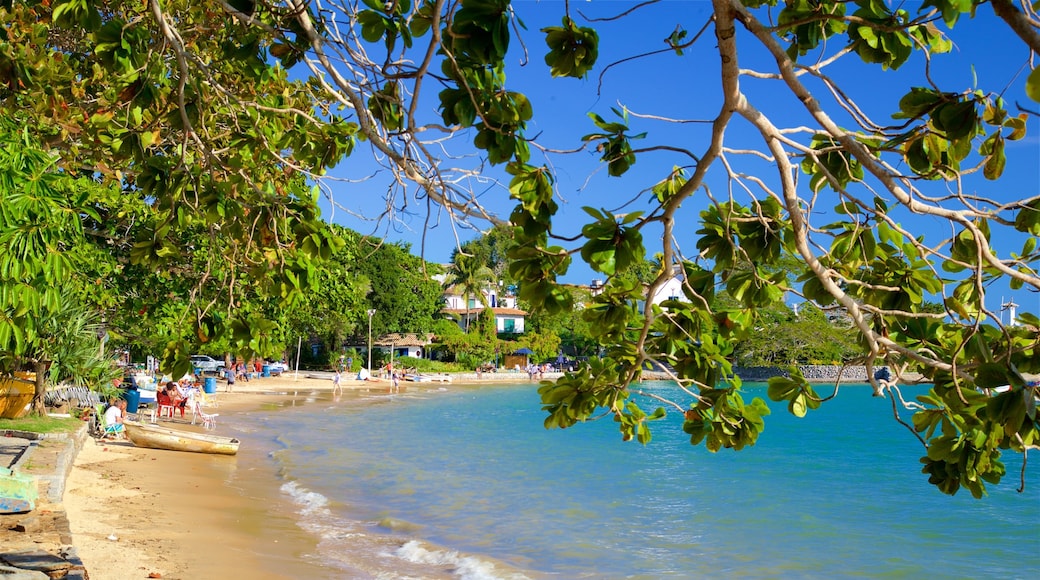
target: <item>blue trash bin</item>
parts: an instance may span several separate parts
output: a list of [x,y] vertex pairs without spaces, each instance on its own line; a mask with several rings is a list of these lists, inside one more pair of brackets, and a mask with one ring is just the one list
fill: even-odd
[[137,414],[140,404],[140,392],[135,388],[124,390],[122,398],[127,401],[127,407],[126,412],[129,414]]
[[270,367],[269,365],[263,365],[262,368],[262,377],[267,378],[271,376]]
[[217,381],[216,377],[206,377],[204,381],[204,392],[208,394],[212,394],[216,393],[217,389]]

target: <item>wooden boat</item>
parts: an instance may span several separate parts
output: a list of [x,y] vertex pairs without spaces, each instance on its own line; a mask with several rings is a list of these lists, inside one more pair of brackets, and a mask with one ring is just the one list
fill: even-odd
[[205,434],[196,432],[169,428],[132,421],[124,421],[124,427],[129,440],[138,447],[214,454],[233,455],[237,453],[240,441],[235,438]]
[[440,383],[448,382],[448,383],[452,382],[452,376],[445,374],[435,374],[431,375],[413,374],[404,374],[404,380],[414,382],[442,382]]
[[0,418],[13,419],[20,418],[26,413],[35,393],[35,382],[19,378],[4,377],[0,379]]
[[156,403],[157,399],[157,391],[153,389],[143,388],[138,387],[138,391],[140,397],[139,402],[141,405],[152,404]]
[[5,467],[0,467],[0,514],[7,514],[29,512],[35,509],[35,501],[38,496],[37,485],[35,477],[16,473]]

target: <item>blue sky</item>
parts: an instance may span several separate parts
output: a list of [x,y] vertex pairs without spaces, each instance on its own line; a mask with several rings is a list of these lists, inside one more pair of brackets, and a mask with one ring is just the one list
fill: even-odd
[[[552,79],[543,59],[546,49],[540,28],[559,25],[565,3],[517,1],[513,8],[526,26],[521,44],[514,35],[508,59],[508,88],[526,93],[534,105],[535,118],[526,131],[542,144],[557,150],[578,150],[581,137],[596,130],[586,115],[592,111],[612,121],[611,107],[629,107],[632,133],[649,133],[636,147],[679,146],[698,154],[708,145],[708,123],[672,123],[636,117],[644,114],[689,121],[711,120],[719,109],[719,60],[711,27],[682,57],[671,52],[619,63],[599,78],[605,66],[629,57],[666,48],[663,41],[680,24],[691,39],[711,15],[707,1],[669,1],[637,11],[622,20],[587,23],[578,12],[593,18],[615,15],[636,4],[629,2],[571,2],[571,13],[579,25],[594,25],[601,37],[599,63],[587,79]],[[358,231],[409,243],[429,261],[447,262],[457,242],[476,238],[476,231],[452,228],[444,213],[411,202],[394,222],[361,220],[351,213],[377,216],[384,207],[389,177],[369,161],[365,143],[333,173],[355,181],[332,186],[339,208],[325,207],[329,219]],[[556,232],[567,237],[577,235],[587,218],[582,205],[622,212],[648,210],[645,191],[679,165],[689,165],[688,156],[661,151],[643,153],[625,177],[609,178],[592,150],[571,153],[532,154],[531,164],[549,164],[556,170],[560,209]],[[1014,113],[1016,102],[1035,110],[1040,107],[1023,96],[1028,50],[993,16],[989,6],[981,6],[977,17],[949,34],[955,43],[954,53],[933,58],[930,75],[943,90],[954,92],[975,88],[1002,93]],[[826,69],[876,123],[886,124],[908,87],[923,85],[924,59],[917,54],[899,70],[884,72],[851,56]],[[999,182],[988,182],[979,175],[964,178],[965,191],[1003,201],[1037,196],[1040,184],[1040,124],[1034,116],[1029,122],[1027,138],[1007,145],[1008,166]],[[805,110],[778,81],[746,79],[741,84],[751,103],[782,126],[811,125]],[[506,217],[513,206],[501,168],[488,168],[480,182],[471,182],[489,208]],[[772,73],[775,67],[748,33],[738,32],[741,67]],[[696,215],[707,204],[701,191],[683,205],[684,224],[689,224],[678,240],[686,254],[694,254]],[[938,220],[900,214],[904,226],[936,243],[950,236],[949,226]],[[1000,298],[1013,298],[1022,311],[1040,312],[1040,294],[1021,291],[1014,293],[1005,287],[991,289],[989,308],[998,309]],[[761,138],[746,122],[737,119],[726,134],[728,146],[761,148]],[[776,170],[769,164],[733,156],[734,167],[776,184]],[[993,242],[1002,256],[1020,249],[1025,236],[1004,233]],[[563,281],[584,283],[598,276],[576,259]],[[726,197],[728,185],[721,170],[715,169],[707,182],[714,196]],[[436,122],[436,92],[440,88],[427,85],[428,119]],[[834,207],[837,197],[825,188],[818,208]],[[454,142],[455,151],[475,155],[467,137]],[[931,182],[925,189],[930,195],[942,195],[947,186]],[[827,95],[820,83],[807,82],[827,107]],[[655,231],[644,232],[649,247],[655,245]],[[839,124],[851,127],[851,120],[836,113]],[[910,12],[916,11],[918,3],[903,3]],[[738,201],[750,199],[737,192]],[[476,157],[467,162],[476,167]]]

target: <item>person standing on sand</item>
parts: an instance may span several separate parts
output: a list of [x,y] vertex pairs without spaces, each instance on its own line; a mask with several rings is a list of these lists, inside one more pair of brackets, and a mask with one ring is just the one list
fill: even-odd
[[232,392],[235,381],[235,370],[232,366],[232,368],[226,369],[225,372],[227,382],[225,392]]

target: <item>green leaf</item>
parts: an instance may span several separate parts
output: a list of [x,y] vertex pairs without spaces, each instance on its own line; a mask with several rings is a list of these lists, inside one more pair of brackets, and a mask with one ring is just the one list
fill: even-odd
[[1004,140],[998,133],[992,145],[992,151],[984,166],[983,173],[986,179],[993,180],[999,179],[1003,172],[1006,162],[1006,158],[1004,150]]
[[1040,199],[1034,199],[1028,203],[1023,205],[1017,210],[1015,220],[1015,229],[1022,232],[1029,233],[1035,236],[1040,236]]
[[546,33],[546,43],[550,49],[544,59],[549,66],[553,77],[567,76],[577,78],[584,78],[595,64],[598,56],[598,34],[594,29],[585,27],[577,27],[569,16],[564,16],[561,27],[551,27],[543,28],[542,32]]
[[768,382],[767,396],[774,401],[778,401],[787,400],[795,392],[799,389],[799,384],[792,380],[785,377],[771,377]]
[[806,399],[804,394],[800,394],[791,399],[789,406],[789,410],[791,414],[797,417],[802,418],[807,414],[807,406]]
[[369,42],[376,42],[380,40],[386,32],[390,21],[380,13],[373,10],[365,10],[358,13],[358,20],[362,27],[361,31],[363,39]]
[[1025,92],[1029,98],[1036,102],[1040,102],[1040,67],[1036,67],[1031,72],[1027,78],[1025,88]]

